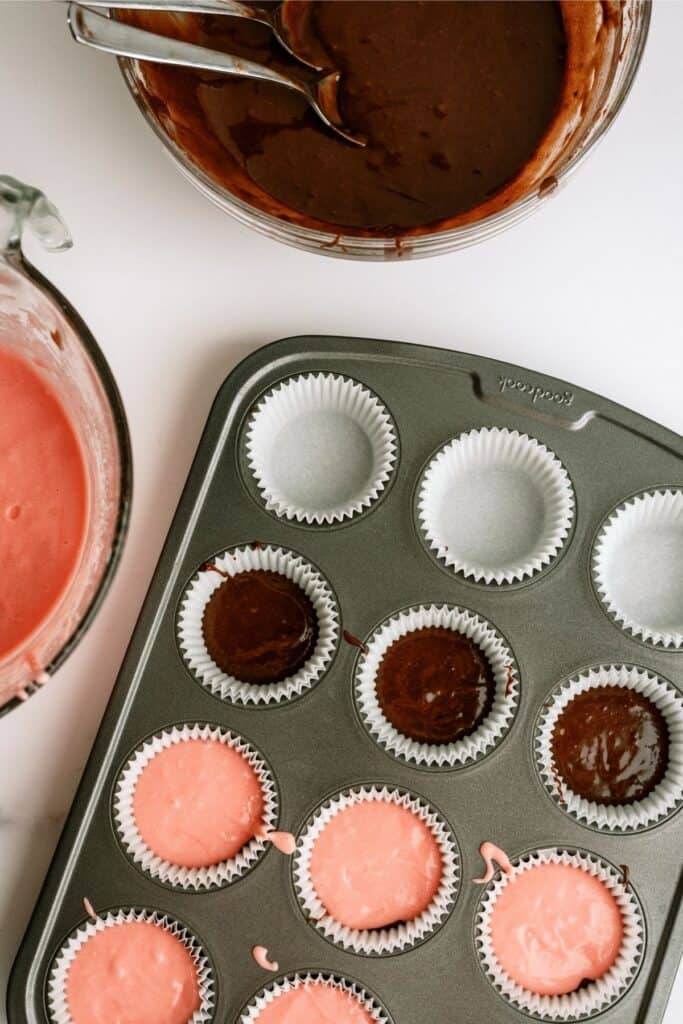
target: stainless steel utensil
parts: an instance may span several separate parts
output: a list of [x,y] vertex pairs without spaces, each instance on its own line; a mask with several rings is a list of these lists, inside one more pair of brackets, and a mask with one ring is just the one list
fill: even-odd
[[226,15],[246,19],[268,26],[282,47],[295,59],[316,71],[322,71],[321,66],[313,62],[304,55],[303,46],[298,32],[302,20],[295,15],[300,5],[294,0],[282,0],[275,8],[265,9],[235,0],[171,0],[167,3],[162,0],[99,0],[88,0],[88,6],[111,9],[124,9],[158,11],[164,11],[174,13],[200,13]]
[[353,135],[343,124],[338,104],[339,72],[327,73],[309,82],[297,81],[270,68],[242,58],[143,30],[104,16],[77,3],[70,3],[68,10],[68,23],[75,41],[102,51],[125,57],[193,68],[238,77],[266,81],[283,86],[302,95],[324,124],[344,141],[360,146],[366,145],[364,140]]

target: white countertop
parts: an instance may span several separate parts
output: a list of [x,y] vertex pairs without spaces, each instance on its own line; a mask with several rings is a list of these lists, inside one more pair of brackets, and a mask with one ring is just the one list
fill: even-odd
[[[72,252],[49,257],[30,249],[34,261],[71,298],[98,338],[120,385],[132,430],[136,479],[131,531],[119,573],[94,627],[55,680],[27,704],[0,721],[0,995],[74,793],[142,601],[214,393],[226,373],[246,354],[277,337],[307,333],[384,337],[462,349],[525,365],[599,392],[683,433],[683,317],[680,300],[683,276],[683,80],[680,63],[683,3],[658,0],[644,63],[632,93],[613,128],[573,181],[530,221],[479,247],[434,260],[373,265],[332,260],[304,254],[257,236],[218,212],[180,177],[137,112],[112,59],[76,47],[69,40],[62,3],[0,2],[0,92],[3,110],[0,170],[42,187],[66,217],[76,242]],[[683,979],[680,974],[665,1022],[679,1024],[683,1016]]]

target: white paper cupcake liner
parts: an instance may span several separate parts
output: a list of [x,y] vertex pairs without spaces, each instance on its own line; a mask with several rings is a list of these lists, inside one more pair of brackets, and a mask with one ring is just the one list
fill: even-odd
[[[600,665],[592,667],[560,684],[543,706],[536,725],[534,737],[534,751],[538,770],[545,789],[559,806],[578,822],[603,831],[615,833],[630,833],[643,830],[661,822],[676,812],[683,802],[683,697],[672,684],[651,672],[630,665]],[[559,775],[552,756],[552,738],[557,721],[566,707],[578,695],[590,689],[607,686],[616,686],[633,690],[648,698],[659,709],[667,723],[669,735],[668,767],[663,778],[647,796],[631,804],[607,806],[586,799],[574,793]]]
[[246,431],[246,450],[247,460],[266,508],[280,517],[308,524],[334,524],[350,518],[370,507],[384,489],[393,471],[397,456],[397,436],[391,417],[378,397],[357,381],[331,373],[310,373],[288,378],[264,396],[248,420]]
[[595,588],[606,612],[625,632],[649,644],[675,650],[683,650],[683,488],[649,490],[630,498],[616,508],[602,525],[594,545],[592,557],[592,571]]
[[[337,645],[339,630],[338,608],[330,586],[319,571],[294,552],[278,547],[245,547],[231,549],[212,559],[210,564],[220,571],[207,567],[200,569],[187,588],[181,600],[178,618],[178,633],[180,649],[186,664],[195,677],[216,696],[233,703],[245,705],[275,704],[294,699],[313,687],[327,670]],[[224,582],[223,572],[231,577],[240,573],[255,570],[278,572],[300,586],[315,608],[318,625],[318,636],[316,646],[310,658],[297,673],[281,681],[269,684],[253,684],[245,683],[226,673],[213,661],[206,647],[202,625],[205,608],[214,591]]]
[[[367,643],[367,651],[360,655],[356,671],[355,696],[360,717],[365,727],[378,744],[394,756],[409,763],[434,767],[455,767],[469,764],[481,759],[495,747],[507,733],[513,721],[519,701],[519,676],[516,662],[505,640],[492,624],[466,609],[448,605],[422,605],[410,608],[391,617],[379,626]],[[479,646],[491,667],[495,684],[494,700],[489,713],[473,733],[452,743],[434,744],[417,741],[400,733],[386,718],[377,698],[376,679],[383,658],[392,644],[408,633],[430,627],[439,627],[463,634]]]
[[107,914],[94,921],[85,921],[65,943],[56,956],[48,978],[47,999],[49,1014],[52,1024],[74,1024],[67,1005],[66,986],[68,972],[78,952],[89,939],[107,928],[127,923],[138,922],[152,923],[171,933],[186,947],[196,968],[200,1005],[187,1024],[207,1024],[213,1019],[215,998],[213,973],[207,956],[197,939],[185,925],[169,916],[156,911],[121,909]]
[[[276,829],[279,812],[277,790],[273,776],[263,757],[242,737],[216,726],[196,723],[169,728],[145,741],[128,760],[117,781],[113,801],[114,819],[117,833],[126,853],[141,870],[158,881],[184,890],[199,891],[226,885],[243,876],[264,854],[268,845],[264,836],[266,831]],[[253,837],[234,857],[206,867],[184,867],[162,859],[147,846],[138,829],[134,815],[134,795],[136,786],[146,766],[163,750],[189,740],[211,740],[223,743],[240,753],[252,768],[261,786],[263,797],[263,824],[258,836]]]
[[495,427],[469,431],[451,440],[430,461],[420,483],[417,507],[420,526],[429,545],[444,564],[467,578],[488,584],[516,583],[532,577],[550,564],[560,551],[572,527],[575,504],[572,485],[565,468],[553,452],[537,440],[515,430]]
[[491,937],[491,916],[497,898],[511,877],[499,870],[483,892],[475,922],[475,945],[485,974],[498,993],[516,1008],[537,1019],[552,1021],[577,1021],[586,1019],[602,1012],[621,998],[636,977],[643,958],[645,946],[645,928],[641,908],[630,886],[624,884],[623,876],[615,867],[595,854],[562,848],[546,848],[512,860],[514,875],[544,863],[557,863],[581,868],[605,884],[614,897],[622,914],[623,926],[622,946],[616,960],[602,977],[571,993],[549,996],[534,993],[517,984],[502,968],[494,953]]
[[[367,785],[345,790],[328,799],[316,810],[300,836],[293,862],[293,875],[295,892],[305,916],[321,934],[335,945],[345,950],[368,956],[380,956],[404,951],[422,942],[438,929],[451,912],[459,889],[460,871],[460,859],[454,835],[444,819],[424,800],[404,790],[382,786]],[[439,887],[430,905],[414,919],[389,928],[375,929],[354,929],[340,923],[330,915],[316,893],[310,874],[310,862],[315,842],[326,826],[336,814],[354,804],[365,801],[386,801],[410,810],[430,829],[438,845],[442,862],[442,875]]]
[[311,984],[323,984],[332,986],[352,996],[365,1009],[376,1024],[391,1024],[391,1020],[386,1010],[377,998],[355,982],[340,976],[322,972],[297,972],[274,981],[255,995],[239,1017],[238,1024],[255,1024],[264,1009],[280,996],[292,990]]

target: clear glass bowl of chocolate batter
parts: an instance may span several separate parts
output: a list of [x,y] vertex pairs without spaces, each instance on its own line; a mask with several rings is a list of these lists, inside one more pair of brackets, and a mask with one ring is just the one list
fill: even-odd
[[[42,193],[11,178],[0,176],[0,344],[1,370],[7,374],[20,367],[15,384],[9,374],[3,384],[10,399],[17,392],[23,405],[4,410],[8,432],[0,460],[7,474],[0,484],[0,492],[6,500],[23,500],[27,503],[0,507],[0,515],[22,526],[23,533],[13,535],[11,522],[3,535],[8,547],[0,551],[0,562],[18,587],[0,586],[0,614],[7,617],[0,627],[0,716],[18,706],[51,676],[78,644],[97,612],[118,565],[128,524],[132,485],[131,452],[125,414],[113,376],[95,340],[73,307],[24,256],[20,243],[24,228],[29,227],[47,250],[56,251],[69,247],[71,239],[55,208]],[[59,546],[67,544],[65,519],[73,510],[60,495],[68,491],[72,479],[60,474],[71,436],[82,467],[77,473],[84,486],[79,494],[78,547],[58,580],[54,568],[60,560]],[[16,466],[49,482],[44,489],[44,509],[37,509],[37,490],[17,477]],[[70,429],[43,414],[54,407]],[[33,395],[48,395],[29,406],[24,393],[29,386]],[[41,413],[17,420],[16,409]],[[15,446],[26,435],[30,444]]]
[[[431,2],[352,0],[299,1],[308,19],[307,42],[321,65],[342,70],[340,101],[345,123],[369,140],[365,150],[350,146],[328,134],[298,96],[276,86],[122,59],[123,76],[144,115],[183,173],[209,198],[240,221],[277,240],[323,254],[364,259],[435,255],[468,246],[498,233],[538,209],[575,170],[614,120],[634,80],[647,36],[651,10],[650,0],[565,0],[561,2]],[[220,16],[134,13],[125,18],[142,27],[271,64],[294,76],[308,73],[281,52],[266,28]]]

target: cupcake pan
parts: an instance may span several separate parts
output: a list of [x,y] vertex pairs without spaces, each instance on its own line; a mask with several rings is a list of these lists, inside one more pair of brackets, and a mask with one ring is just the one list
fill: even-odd
[[[474,935],[482,890],[468,881],[482,873],[478,844],[491,838],[514,858],[534,849],[584,850],[627,870],[644,918],[645,947],[639,971],[619,1000],[594,1018],[606,1024],[656,1024],[661,1018],[683,945],[681,858],[683,815],[675,812],[633,834],[606,831],[577,820],[550,799],[535,765],[534,727],[549,693],[594,665],[633,665],[683,689],[683,650],[639,636],[606,610],[592,567],[596,541],[611,513],[642,492],[674,491],[683,485],[683,442],[679,436],[592,393],[524,369],[469,355],[382,341],[308,337],[278,342],[251,355],[230,376],[218,394],[138,624],[12,975],[8,996],[8,1024],[46,1024],[49,971],[62,945],[85,921],[82,899],[87,896],[99,912],[122,906],[177,918],[198,936],[215,969],[215,1022],[237,1024],[244,1010],[273,980],[251,958],[251,947],[264,944],[284,975],[327,972],[376,995],[394,1024],[453,1024],[514,1024],[531,1018],[502,998],[482,969]],[[247,739],[270,765],[279,795],[279,827],[299,833],[318,807],[339,791],[372,784],[414,793],[439,810],[454,833],[460,855],[459,897],[439,929],[405,952],[368,956],[336,947],[304,919],[295,894],[291,860],[270,847],[246,875],[219,889],[197,892],[174,889],[139,870],[120,845],[112,812],[115,784],[130,755],[148,738],[182,722],[207,722]],[[484,758],[452,768],[400,760],[382,747],[363,724],[354,697],[354,682],[363,654],[341,638],[342,631],[366,642],[383,622],[413,606],[453,605],[495,625],[513,653],[519,681],[515,719]],[[339,610],[339,641],[314,685],[290,702],[250,705],[227,702],[197,682],[185,663],[177,635],[181,600],[201,566],[228,550],[254,543],[295,552],[327,581]],[[572,487],[572,519],[556,553],[530,575],[509,582],[469,578],[439,557],[420,526],[419,485],[430,462],[454,437],[494,427],[530,437],[556,456]],[[385,486],[359,513],[329,522],[289,518],[268,507],[250,467],[248,424],[259,403],[284,381],[308,374],[333,374],[359,383],[380,401],[396,431],[396,458]]]

